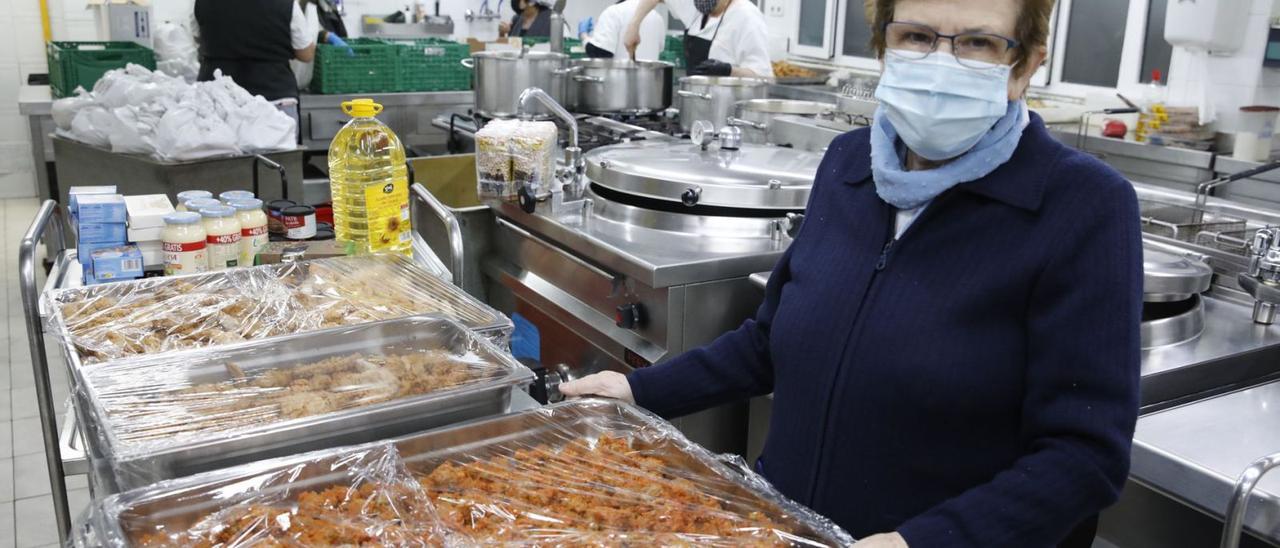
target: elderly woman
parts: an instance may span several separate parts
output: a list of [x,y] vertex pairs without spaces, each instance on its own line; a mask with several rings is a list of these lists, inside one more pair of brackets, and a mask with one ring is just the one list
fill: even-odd
[[1021,101],[1033,71],[1043,61],[1052,0],[873,0],[874,39],[884,63],[877,94],[881,106],[872,126],[835,139],[817,173],[802,232],[777,264],[756,317],[705,347],[629,375],[602,373],[562,386],[568,395],[596,394],[631,400],[668,418],[772,391],[774,398],[770,432],[757,469],[782,492],[844,526],[867,547],[1002,547],[1089,546],[1098,512],[1115,501],[1127,475],[1138,393],[1142,251],[1135,192],[1122,176],[1093,158],[1059,144]]

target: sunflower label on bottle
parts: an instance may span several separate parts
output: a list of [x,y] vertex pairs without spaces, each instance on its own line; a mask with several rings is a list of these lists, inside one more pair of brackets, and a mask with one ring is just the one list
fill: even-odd
[[409,215],[409,200],[407,180],[394,180],[381,186],[368,186],[365,190],[365,206],[368,214],[369,242],[370,250],[375,252],[390,248],[398,248],[411,243],[411,227]]

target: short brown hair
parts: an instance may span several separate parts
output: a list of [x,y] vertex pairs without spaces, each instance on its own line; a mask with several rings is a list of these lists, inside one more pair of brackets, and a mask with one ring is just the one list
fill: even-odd
[[[1022,0],[1022,9],[1017,19],[1014,39],[1020,43],[1016,49],[1015,65],[1020,73],[1027,70],[1033,70],[1037,67],[1027,67],[1025,64],[1035,49],[1047,45],[1052,14],[1055,0]],[[866,15],[873,31],[871,45],[879,57],[883,57],[886,47],[886,39],[884,33],[885,25],[894,20],[894,7],[897,0],[865,0]]]

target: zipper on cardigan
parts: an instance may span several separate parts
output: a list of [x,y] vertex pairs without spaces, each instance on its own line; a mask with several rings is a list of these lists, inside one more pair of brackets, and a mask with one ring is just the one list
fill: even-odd
[[875,267],[875,271],[881,271],[886,267],[889,255],[894,245],[897,241],[897,238],[890,240],[884,244]]

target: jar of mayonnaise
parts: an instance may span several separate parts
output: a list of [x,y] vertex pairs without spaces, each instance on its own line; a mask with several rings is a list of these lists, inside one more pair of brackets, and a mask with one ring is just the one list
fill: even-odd
[[256,255],[267,245],[269,240],[268,227],[268,218],[263,209],[263,203],[261,199],[252,198],[232,201],[228,204],[236,209],[241,228],[241,251],[239,261],[241,266],[253,266]]
[[240,200],[255,199],[253,192],[242,190],[228,190],[230,191],[225,191],[219,194],[219,199],[224,203],[229,205],[234,201]]
[[189,201],[195,199],[212,199],[213,197],[211,192],[203,190],[189,190],[177,193],[177,205],[176,210],[180,212],[183,211],[188,211],[185,204]]
[[188,200],[183,205],[183,210],[199,213],[203,207],[217,206],[223,205],[219,200],[212,198],[197,198]]
[[165,225],[162,231],[162,245],[164,261],[164,271],[166,276],[207,272],[209,267],[207,252],[207,236],[199,213],[185,211],[168,214],[163,218]]
[[240,254],[241,226],[234,209],[228,206],[206,206],[200,209],[206,234],[209,266],[210,271],[214,271],[238,266]]

